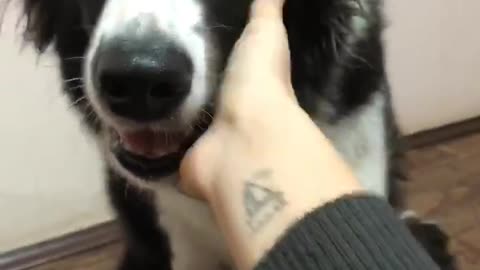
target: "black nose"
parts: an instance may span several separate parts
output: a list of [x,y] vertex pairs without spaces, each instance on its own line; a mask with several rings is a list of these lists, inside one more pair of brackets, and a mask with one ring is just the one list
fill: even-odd
[[178,109],[190,91],[193,71],[193,65],[186,52],[173,44],[164,44],[152,41],[151,44],[144,42],[129,43],[113,42],[109,45],[103,46],[96,55],[96,68],[95,72],[97,88],[100,92],[100,96],[112,112],[119,116],[138,121],[153,121],[166,117]]

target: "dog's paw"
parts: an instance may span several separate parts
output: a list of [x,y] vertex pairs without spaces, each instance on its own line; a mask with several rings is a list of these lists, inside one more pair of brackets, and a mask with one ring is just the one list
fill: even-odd
[[427,252],[440,267],[441,270],[456,270],[458,269],[454,255],[451,254],[449,250],[449,237],[436,223],[423,221],[411,212],[406,212],[402,215],[402,219],[404,220],[411,232],[417,240],[424,248]]

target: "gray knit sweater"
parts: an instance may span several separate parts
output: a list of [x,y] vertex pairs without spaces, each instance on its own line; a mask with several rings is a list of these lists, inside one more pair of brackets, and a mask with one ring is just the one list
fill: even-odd
[[383,200],[373,197],[365,196],[361,197],[345,197],[313,211],[291,228],[257,266],[256,270],[387,270],[437,270],[438,268],[432,260],[416,241],[405,226],[395,215],[392,208]]

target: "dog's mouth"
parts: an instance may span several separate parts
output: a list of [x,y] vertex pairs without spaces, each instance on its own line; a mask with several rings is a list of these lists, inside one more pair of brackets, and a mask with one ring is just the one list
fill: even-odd
[[125,169],[138,178],[148,181],[154,181],[173,174],[178,170],[181,161],[185,153],[199,136],[201,132],[176,132],[158,131],[147,128],[139,130],[126,132],[125,130],[121,132],[114,129],[110,129],[111,143],[111,150],[120,165]]

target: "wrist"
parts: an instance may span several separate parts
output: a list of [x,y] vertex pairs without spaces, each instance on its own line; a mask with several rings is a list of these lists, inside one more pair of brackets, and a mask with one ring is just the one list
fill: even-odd
[[[300,188],[290,185],[282,185],[282,183],[292,183],[292,179],[282,179],[282,175],[276,174],[274,180],[272,174],[265,170],[260,170],[248,176],[237,174],[241,177],[231,177],[222,181],[216,181],[207,197],[216,219],[226,239],[229,249],[235,260],[238,269],[253,269],[256,264],[275,244],[289,228],[311,211],[346,195],[362,194],[363,190],[353,181],[339,179],[338,185],[324,185],[322,189],[318,188]],[[318,179],[310,179],[314,181],[319,182]]]
[[[247,197],[255,195],[246,195],[251,192],[252,187],[247,187],[248,184],[244,181],[231,182],[230,184],[222,185],[217,185],[208,196],[208,202],[222,233],[225,238],[228,248],[234,260],[237,269],[242,270],[251,270],[274,245],[279,238],[283,236],[284,232],[299,218],[297,211],[282,198],[283,194],[271,194],[272,198],[263,206],[256,205],[252,198],[248,199]],[[269,209],[263,208],[266,205],[277,206]]]

